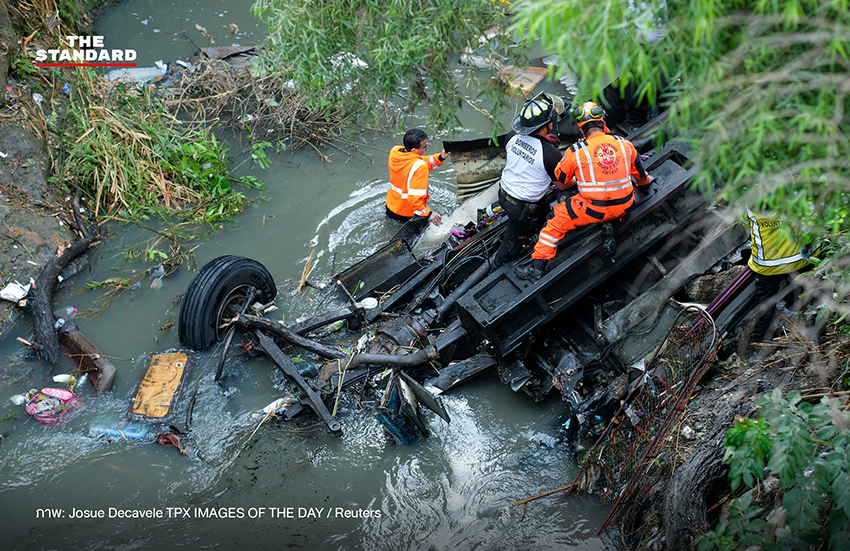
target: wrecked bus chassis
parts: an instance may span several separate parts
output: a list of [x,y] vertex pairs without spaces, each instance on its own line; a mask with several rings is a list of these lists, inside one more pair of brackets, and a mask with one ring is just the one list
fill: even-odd
[[[186,292],[180,314],[180,342],[201,350],[223,337],[223,328],[235,325],[251,331],[259,340],[255,348],[265,351],[304,394],[301,404],[286,410],[286,418],[310,408],[336,433],[341,427],[325,405],[342,389],[383,389],[377,416],[393,439],[406,444],[428,432],[417,412],[420,403],[449,421],[437,394],[494,367],[505,384],[540,401],[554,388],[574,410],[589,413],[607,406],[599,401],[600,391],[617,378],[636,379],[629,366],[652,351],[677,313],[668,300],[692,275],[700,275],[745,244],[747,235],[707,209],[706,199],[686,188],[693,171],[688,168],[688,150],[675,142],[655,150],[647,149],[651,141],[635,139],[640,152],[650,156],[646,168],[655,179],[647,191],[637,190],[635,204],[617,226],[617,250],[612,259],[601,255],[602,230],[594,225],[568,233],[543,279],[533,283],[517,278],[516,265],[530,261],[527,255],[492,271],[488,261],[497,248],[505,225],[497,218],[491,225],[477,224],[472,235],[450,238],[435,251],[421,254],[403,232],[373,254],[334,277],[351,302],[350,306],[289,327],[247,312],[248,304],[268,304],[276,297],[273,279],[259,262],[238,257],[221,257],[204,266]],[[358,352],[348,354],[305,337],[312,332],[344,318],[350,326],[372,329],[374,337],[357,345]],[[329,360],[314,378],[304,377],[274,342],[279,339]],[[481,208],[491,202],[492,190],[477,195]],[[376,307],[363,307],[374,298]]]

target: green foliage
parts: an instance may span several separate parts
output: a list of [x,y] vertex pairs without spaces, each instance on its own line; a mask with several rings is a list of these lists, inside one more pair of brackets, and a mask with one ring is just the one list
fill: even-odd
[[710,532],[695,541],[698,551],[710,551],[715,548],[728,551],[743,549],[753,545],[757,546],[764,542],[758,533],[765,528],[766,521],[756,518],[761,510],[751,506],[753,496],[747,495],[735,501],[730,505],[728,520],[727,524],[720,524],[714,532]]
[[252,150],[251,154],[252,160],[258,164],[263,169],[267,168],[271,165],[271,161],[268,157],[265,151],[267,148],[272,146],[271,142],[263,141],[261,142],[252,144]]
[[734,426],[727,433],[724,461],[732,465],[729,476],[732,490],[737,490],[742,481],[749,487],[753,487],[753,477],[762,480],[766,461],[769,457],[772,445],[767,426],[763,418],[756,421],[745,419],[743,424],[736,421]]
[[758,421],[737,424],[727,432],[725,460],[731,465],[730,480],[734,489],[742,482],[752,487],[753,478],[762,479],[765,472],[777,477],[783,491],[782,506],[785,512],[785,523],[775,534],[781,545],[763,541],[759,533],[767,526],[760,516],[763,510],[754,503],[751,492],[733,502],[728,521],[695,540],[699,551],[743,549],[753,545],[763,549],[808,549],[825,545],[829,549],[846,549],[850,536],[850,458],[847,445],[850,440],[850,412],[844,411],[838,400],[825,398],[815,405],[802,401],[800,392],[793,391],[783,398],[779,389],[757,402],[761,407]]
[[[504,20],[503,4],[478,0],[424,0],[415,3],[395,1],[363,0],[323,0],[307,3],[300,0],[256,0],[252,11],[269,25],[268,48],[271,53],[267,61],[273,71],[285,71],[297,83],[298,89],[315,112],[329,111],[383,113],[387,99],[403,93],[410,109],[426,98],[430,99],[432,122],[440,126],[455,121],[464,85],[452,76],[452,57],[467,48],[478,49],[478,38],[486,27]],[[508,55],[507,46],[501,45],[499,56]]]
[[[61,128],[55,126],[51,129],[58,134],[66,153],[53,181],[79,186],[94,199],[93,204],[110,215],[118,214],[123,217],[140,219],[151,216],[163,217],[173,214],[211,223],[242,209],[245,196],[235,189],[226,166],[228,162],[227,151],[209,131],[186,126],[165,114],[161,102],[145,91],[132,91],[118,85],[107,97],[100,97],[94,89],[104,86],[103,81],[82,72],[78,92],[71,96],[67,115]],[[262,187],[262,183],[255,180],[248,182],[254,187]]]
[[20,52],[11,57],[9,72],[11,78],[18,79],[25,79],[39,74],[39,71],[30,57],[23,53]]
[[160,262],[169,258],[168,254],[156,248],[147,248],[143,250],[129,250],[124,254],[126,260],[134,260],[141,259],[150,262],[155,262],[160,261]]
[[90,290],[105,288],[128,287],[131,285],[127,279],[111,278],[106,280],[95,282],[87,282],[85,285],[85,289]]

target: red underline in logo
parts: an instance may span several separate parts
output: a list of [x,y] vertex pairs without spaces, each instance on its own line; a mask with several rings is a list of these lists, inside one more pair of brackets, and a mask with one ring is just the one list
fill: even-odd
[[36,67],[136,67],[136,63],[36,63]]

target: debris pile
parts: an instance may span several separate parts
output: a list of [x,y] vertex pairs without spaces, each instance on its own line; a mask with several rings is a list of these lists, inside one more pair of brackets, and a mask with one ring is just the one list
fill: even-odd
[[[605,498],[615,500],[611,513],[601,529],[617,514],[620,506],[632,503],[631,498],[638,491],[646,473],[652,464],[660,464],[662,448],[694,393],[700,380],[715,360],[719,348],[720,336],[711,317],[702,308],[688,307],[682,311],[640,376],[632,385],[620,407],[586,455],[576,482],[583,481],[579,488],[589,492],[596,491]],[[607,463],[601,461],[604,452]]]

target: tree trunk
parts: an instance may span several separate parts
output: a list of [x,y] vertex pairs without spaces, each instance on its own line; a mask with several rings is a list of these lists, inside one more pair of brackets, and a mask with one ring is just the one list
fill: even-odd
[[27,306],[32,312],[34,327],[34,341],[33,346],[41,359],[53,366],[57,365],[60,355],[59,339],[54,326],[55,321],[52,311],[52,294],[59,275],[67,264],[84,252],[94,243],[100,241],[100,236],[92,236],[75,242],[63,250],[61,254],[51,259],[43,269],[30,291]]
[[663,509],[663,521],[668,551],[690,551],[693,539],[710,529],[707,516],[706,492],[728,473],[729,467],[721,463],[724,453],[722,445],[727,431],[732,425],[735,415],[745,416],[752,411],[753,398],[733,405],[723,404],[724,410],[716,415],[713,424],[697,448],[676,471],[668,484]]

